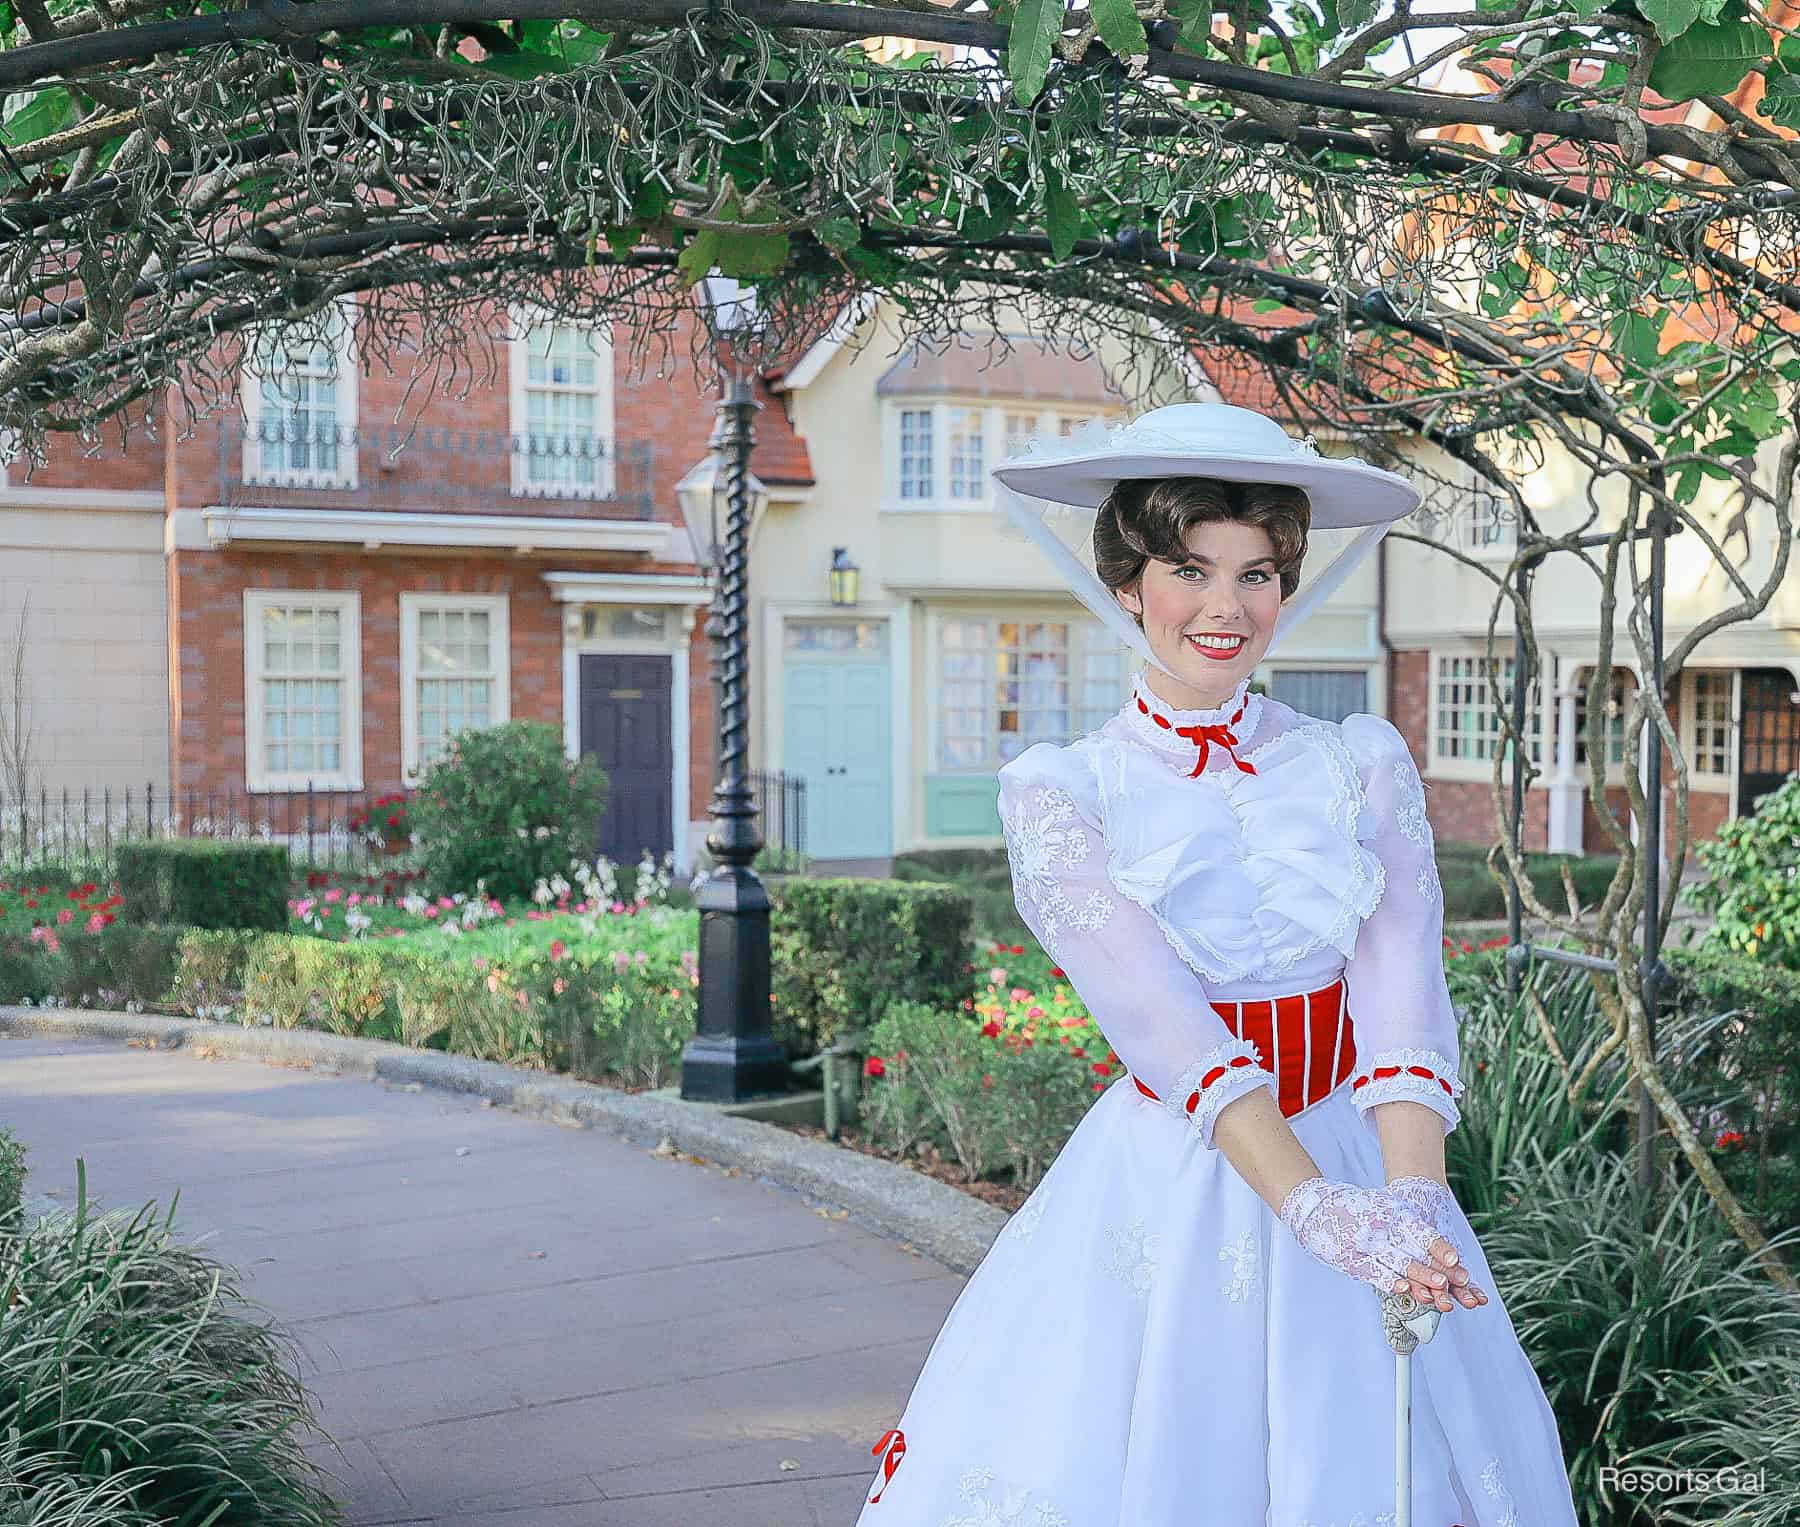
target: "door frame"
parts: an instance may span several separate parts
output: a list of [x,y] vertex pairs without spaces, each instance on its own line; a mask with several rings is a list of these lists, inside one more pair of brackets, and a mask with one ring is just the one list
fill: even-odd
[[[562,707],[565,752],[572,761],[580,756],[580,659],[583,655],[664,656],[671,661],[671,836],[677,873],[685,875],[692,871],[693,852],[690,837],[690,643],[698,610],[711,597],[703,579],[617,574],[559,574],[551,584],[553,596],[565,608],[562,623]],[[583,638],[583,606],[667,604],[679,614],[678,637],[674,639]]]
[[764,742],[760,755],[766,768],[785,769],[785,628],[788,621],[864,621],[885,623],[888,629],[890,761],[889,811],[892,852],[898,854],[911,845],[915,782],[912,766],[913,716],[909,700],[912,665],[912,628],[910,604],[839,606],[816,601],[767,601],[762,626],[763,673],[761,726]]

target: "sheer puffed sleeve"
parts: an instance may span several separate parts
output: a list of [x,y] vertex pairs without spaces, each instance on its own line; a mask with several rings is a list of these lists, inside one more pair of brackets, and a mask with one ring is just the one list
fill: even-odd
[[1213,1148],[1213,1125],[1224,1106],[1259,1086],[1275,1087],[1255,1043],[1237,1038],[1211,1005],[1203,982],[1173,951],[1148,912],[1118,893],[1109,881],[1097,786],[1078,751],[1040,743],[1000,771],[1000,807],[1018,911],[1048,955],[1062,968],[1124,1065],[1177,1117],[1192,1124],[1205,1146]]
[[1359,768],[1366,802],[1358,836],[1384,867],[1384,886],[1375,912],[1362,923],[1345,976],[1358,1051],[1351,1098],[1372,1129],[1371,1107],[1401,1099],[1424,1104],[1443,1116],[1446,1134],[1460,1122],[1459,1038],[1443,965],[1443,899],[1420,775],[1404,737],[1385,718],[1359,713],[1345,719],[1342,732]]

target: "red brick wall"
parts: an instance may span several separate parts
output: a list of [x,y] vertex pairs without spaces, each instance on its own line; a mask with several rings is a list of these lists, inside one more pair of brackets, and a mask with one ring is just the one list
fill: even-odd
[[[246,780],[243,597],[247,589],[357,591],[361,604],[362,779],[370,792],[397,787],[401,779],[400,594],[407,592],[505,593],[509,600],[512,717],[562,723],[562,612],[538,574],[548,566],[574,571],[571,559],[559,556],[552,562],[496,556],[421,557],[363,553],[240,551],[179,551],[171,560],[172,649],[179,654],[172,714],[173,777],[178,791],[243,792]],[[587,563],[585,570],[618,572],[642,567],[641,558]],[[698,735],[694,747],[696,772],[711,763]]]
[[[1426,781],[1428,814],[1438,841],[1489,844],[1496,840],[1491,786],[1488,782],[1430,778],[1428,763],[1430,684],[1429,652],[1400,650],[1393,654],[1390,672],[1390,718],[1407,739]],[[1724,792],[1689,790],[1689,846],[1715,835],[1726,818],[1730,798]],[[1541,780],[1527,790],[1523,841],[1526,849],[1543,851],[1548,845],[1548,796]],[[1612,853],[1611,841],[1584,790],[1582,840],[1586,853]],[[1675,797],[1673,764],[1665,749],[1663,760],[1663,822],[1672,842]],[[1607,805],[1619,822],[1628,826],[1628,796],[1623,785],[1606,790]],[[1679,677],[1666,703],[1674,716],[1679,714]]]
[[[49,442],[47,463],[33,471],[22,457],[4,470],[8,486],[81,490],[162,492],[164,484],[164,449],[158,411],[146,400],[126,409],[121,420],[101,425],[96,440],[88,443],[69,435],[55,434]],[[119,439],[122,426],[128,431],[123,445]]]

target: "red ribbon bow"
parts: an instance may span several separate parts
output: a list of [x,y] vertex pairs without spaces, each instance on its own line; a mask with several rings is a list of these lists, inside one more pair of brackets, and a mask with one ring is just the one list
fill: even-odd
[[890,1429],[871,1449],[873,1455],[882,1455],[886,1449],[886,1454],[882,1459],[883,1476],[881,1483],[869,1503],[876,1503],[896,1471],[904,1455],[906,1448],[903,1432],[898,1429]]
[[1257,771],[1252,765],[1236,757],[1234,749],[1239,743],[1228,724],[1213,724],[1202,726],[1174,728],[1174,734],[1195,743],[1198,749],[1198,758],[1190,777],[1198,777],[1205,767],[1211,743],[1216,742],[1230,753],[1233,762],[1240,771],[1254,775]]

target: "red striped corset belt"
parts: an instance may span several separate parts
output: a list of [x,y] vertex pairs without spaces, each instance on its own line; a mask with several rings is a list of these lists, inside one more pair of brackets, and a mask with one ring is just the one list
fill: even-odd
[[[1277,1079],[1276,1091],[1282,1114],[1289,1118],[1323,1099],[1352,1074],[1356,1059],[1353,1024],[1345,1002],[1345,983],[1341,977],[1327,987],[1312,992],[1251,1001],[1214,1001],[1212,1006],[1237,1038],[1252,1041]],[[1146,1097],[1159,1102],[1159,1096],[1133,1075],[1134,1086]],[[1200,1079],[1202,1090],[1226,1069]],[[1190,1114],[1200,1098],[1197,1091],[1188,1104]]]

